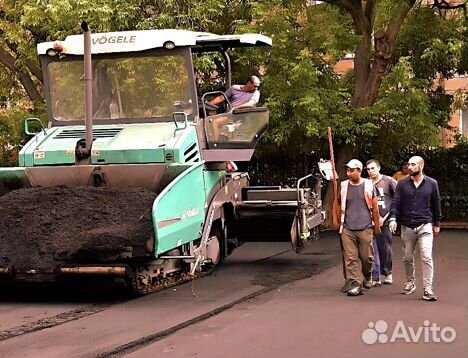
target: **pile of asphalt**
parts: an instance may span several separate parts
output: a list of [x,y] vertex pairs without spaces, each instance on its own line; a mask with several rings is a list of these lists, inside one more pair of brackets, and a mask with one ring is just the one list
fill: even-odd
[[153,229],[151,216],[152,206],[157,193],[141,188],[117,188],[71,187],[59,186],[57,187],[42,187],[16,190],[0,197],[0,267],[13,267],[17,269],[54,269],[61,265],[111,262],[125,253],[142,254],[146,251],[147,240],[153,237]]

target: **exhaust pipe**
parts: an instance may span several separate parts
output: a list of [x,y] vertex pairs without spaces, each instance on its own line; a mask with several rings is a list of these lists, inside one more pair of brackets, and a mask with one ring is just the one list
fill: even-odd
[[91,154],[91,150],[93,142],[93,118],[92,103],[93,99],[92,92],[92,70],[91,47],[91,31],[86,21],[82,21],[81,25],[84,35],[84,65],[85,97],[85,131],[86,135],[85,140],[85,149],[84,157],[89,158]]

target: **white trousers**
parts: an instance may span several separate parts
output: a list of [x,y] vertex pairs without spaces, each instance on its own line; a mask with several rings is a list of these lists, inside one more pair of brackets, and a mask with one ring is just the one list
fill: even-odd
[[401,225],[401,237],[403,245],[404,256],[403,259],[405,270],[406,280],[414,282],[415,278],[414,255],[416,243],[419,243],[419,247],[422,264],[423,285],[424,289],[432,289],[434,267],[432,258],[433,238],[433,231],[431,222],[414,228],[415,229]]

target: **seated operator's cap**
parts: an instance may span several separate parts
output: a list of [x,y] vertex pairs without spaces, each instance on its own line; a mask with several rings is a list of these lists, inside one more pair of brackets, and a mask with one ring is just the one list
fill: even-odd
[[363,165],[359,160],[355,159],[351,159],[345,166],[351,169],[358,169],[362,171],[363,167]]

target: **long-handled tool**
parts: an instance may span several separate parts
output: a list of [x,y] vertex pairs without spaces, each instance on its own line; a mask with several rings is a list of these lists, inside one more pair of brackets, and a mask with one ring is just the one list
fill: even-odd
[[[337,229],[339,229],[340,223],[341,209],[338,200],[338,195],[337,174],[335,168],[333,145],[331,129],[332,128],[328,127],[328,135],[330,154],[331,162],[332,166],[333,186],[334,193],[332,215],[332,219],[333,225]],[[340,239],[341,250],[342,256],[342,262],[343,276],[346,281],[346,274],[344,258],[344,252],[343,244],[341,238]]]

